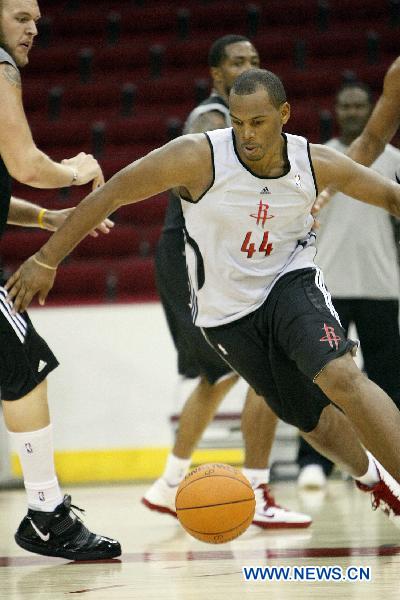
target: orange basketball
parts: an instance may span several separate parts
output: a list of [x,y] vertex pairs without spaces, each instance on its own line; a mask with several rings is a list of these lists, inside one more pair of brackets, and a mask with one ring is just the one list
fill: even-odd
[[206,464],[194,469],[187,475],[178,488],[175,501],[178,519],[186,531],[194,537],[202,541],[215,544],[228,542],[236,538],[246,530],[253,520],[255,508],[255,498],[253,490],[249,482],[239,470],[225,464]]

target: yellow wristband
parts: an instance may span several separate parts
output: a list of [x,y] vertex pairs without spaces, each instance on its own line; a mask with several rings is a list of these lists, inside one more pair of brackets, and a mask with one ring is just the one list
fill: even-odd
[[37,260],[35,256],[32,257],[35,263],[44,268],[51,270],[57,270],[57,267],[53,267],[44,263],[43,263],[38,260]]
[[43,220],[44,215],[47,211],[48,210],[43,208],[39,211],[37,219],[39,227],[45,229],[45,226]]

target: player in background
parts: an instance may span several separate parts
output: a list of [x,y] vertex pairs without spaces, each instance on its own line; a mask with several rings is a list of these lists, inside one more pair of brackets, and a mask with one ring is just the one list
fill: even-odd
[[[390,142],[398,129],[400,124],[400,56],[390,66],[384,78],[383,91],[377,102],[365,127],[361,133],[351,144],[346,153],[350,157],[357,162],[366,166],[370,166],[380,155],[383,151],[386,144]],[[335,192],[334,186],[330,186],[326,190],[322,190],[315,203],[313,209],[313,214],[317,215],[319,210],[331,199]]]

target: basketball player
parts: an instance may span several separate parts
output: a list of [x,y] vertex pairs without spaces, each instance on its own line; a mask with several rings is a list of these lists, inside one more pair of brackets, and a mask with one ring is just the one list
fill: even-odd
[[269,404],[279,417],[300,429],[313,446],[352,475],[361,489],[373,495],[373,507],[380,507],[395,520],[400,517],[400,413],[390,398],[358,369],[352,357],[356,344],[347,338],[339,322],[321,272],[315,265],[315,236],[310,212],[318,191],[333,183],[343,193],[400,215],[400,186],[328,147],[310,144],[302,137],[281,133],[291,115],[282,81],[271,72],[252,68],[235,79],[229,99],[232,128],[182,136],[129,165],[84,199],[56,233],[7,282],[6,287],[17,311],[24,310],[36,293],[42,305],[55,279],[57,266],[93,226],[122,205],[138,201],[173,188],[179,189],[185,221],[186,257],[192,292],[193,320],[216,350]]
[[[316,261],[325,274],[327,285],[332,295],[333,303],[347,334],[350,322],[356,325],[363,356],[364,368],[369,378],[380,386],[400,409],[400,340],[398,319],[399,307],[399,271],[396,267],[397,248],[389,214],[381,209],[364,203],[350,201],[342,194],[337,194],[333,199],[319,214],[322,227],[318,230],[317,243],[318,251]],[[350,145],[362,132],[371,114],[372,104],[369,89],[361,83],[350,83],[341,88],[336,96],[335,110],[340,136],[328,141],[327,145],[340,152],[346,153]],[[301,469],[298,481],[300,487],[322,487],[332,469],[332,463],[318,453],[301,438],[297,463]],[[400,151],[388,144],[371,167],[390,179],[395,180],[396,172],[400,165]]]
[[[155,481],[142,499],[143,504],[152,510],[176,516],[175,501],[177,487],[184,477],[191,462],[191,456],[205,429],[214,416],[221,402],[238,378],[227,363],[223,361],[207,342],[198,327],[193,324],[190,307],[190,299],[184,250],[184,222],[179,197],[171,195],[162,235],[159,242],[156,255],[156,268],[157,284],[171,334],[178,353],[178,369],[180,374],[187,378],[199,377],[199,382],[182,409],[174,446],[168,457],[163,476]],[[242,428],[245,451],[244,473],[254,488],[256,499],[255,525],[266,528],[293,527],[304,527],[310,525],[312,518],[277,506],[268,488],[269,475],[268,462],[278,419],[262,398],[249,388],[243,411]],[[209,63],[213,86],[211,95],[190,113],[184,128],[185,133],[197,133],[230,126],[228,103],[229,92],[236,77],[250,68],[259,66],[259,56],[251,42],[243,36],[228,35],[216,40],[209,50]]]
[[[121,551],[119,542],[90,532],[72,510],[71,497],[61,493],[54,467],[52,428],[50,422],[47,398],[47,376],[59,363],[44,340],[38,335],[26,313],[14,314],[7,301],[3,281],[0,276],[0,389],[5,423],[19,455],[28,499],[28,513],[21,523],[15,537],[17,543],[26,550],[50,556],[56,556],[74,560],[95,560],[118,556]],[[54,162],[36,147],[24,113],[19,68],[28,64],[28,55],[37,32],[36,24],[41,15],[36,0],[2,0],[0,7],[0,95],[1,99],[0,128],[0,236],[7,223],[56,229],[70,211],[46,211],[30,203],[11,197],[12,177],[23,183],[40,188],[52,188],[83,184],[92,181],[95,188],[104,181],[98,162],[89,155],[82,153],[61,163]],[[101,227],[107,231],[107,222]]]

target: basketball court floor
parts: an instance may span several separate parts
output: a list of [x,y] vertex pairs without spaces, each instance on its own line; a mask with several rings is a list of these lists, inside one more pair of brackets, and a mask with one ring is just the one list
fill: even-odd
[[[369,497],[356,490],[352,482],[330,481],[325,497],[316,492],[300,495],[294,483],[278,483],[272,487],[280,503],[312,513],[315,521],[309,529],[264,531],[252,526],[238,540],[222,545],[209,545],[191,538],[172,517],[152,513],[140,504],[140,499],[148,485],[118,485],[99,487],[79,487],[68,489],[74,503],[87,511],[85,521],[94,531],[120,539],[123,549],[122,559],[96,563],[77,563],[29,554],[15,545],[13,534],[25,511],[25,493],[21,490],[0,492],[0,600],[58,600],[70,598],[87,598],[91,600],[202,600],[256,598],[272,600],[293,599],[388,599],[400,598],[400,530],[396,530],[382,513],[371,510]],[[242,567],[271,567],[263,580],[246,580]],[[274,576],[288,577],[287,581],[272,581]],[[281,571],[273,571],[272,567],[282,567]]]

